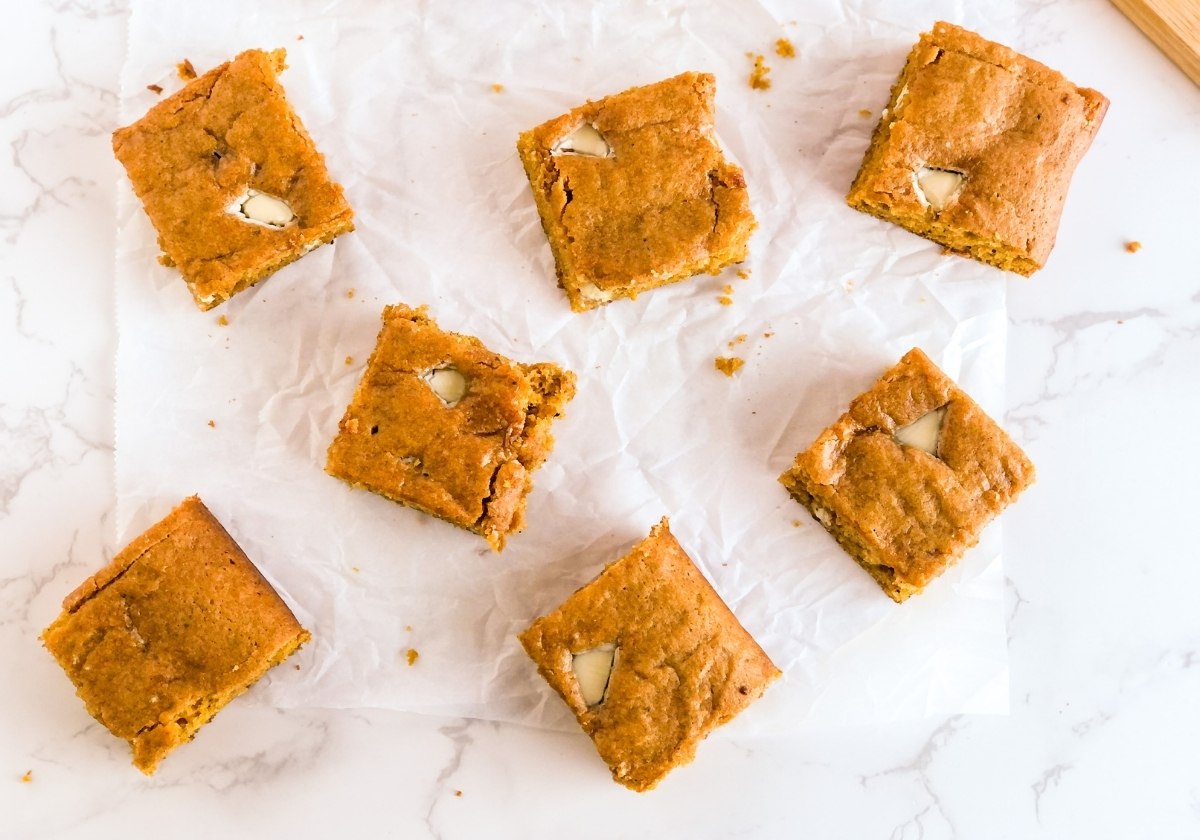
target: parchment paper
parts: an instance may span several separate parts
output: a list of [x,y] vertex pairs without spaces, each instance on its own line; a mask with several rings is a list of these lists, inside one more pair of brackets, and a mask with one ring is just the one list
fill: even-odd
[[[514,635],[616,559],[664,513],[680,541],[786,675],[732,731],[786,733],[806,719],[830,723],[877,722],[935,713],[1007,711],[1007,671],[998,530],[919,598],[896,607],[781,488],[775,478],[852,399],[911,346],[920,345],[994,416],[1003,406],[1005,276],[847,208],[843,199],[895,76],[918,33],[943,16],[1003,38],[1007,25],[953,3],[846,2],[785,7],[743,2],[570,4],[309,2],[184,4],[136,0],[123,79],[122,114],[131,123],[158,99],[145,85],[178,89],[174,64],[188,57],[201,72],[248,47],[287,47],[290,67],[282,78],[291,100],[356,209],[358,229],[208,314],[195,308],[178,274],[157,264],[154,232],[127,184],[121,186],[118,247],[117,483],[119,536],[129,540],[190,493],[198,492],[292,606],[315,640],[250,696],[278,706],[379,707],[561,727],[574,724],[522,652]],[[702,277],[577,316],[567,308],[514,146],[517,134],[582,102],[693,68],[718,75],[718,135],[745,168],[757,219],[748,276]],[[428,304],[442,327],[479,336],[491,349],[521,361],[552,360],[579,373],[579,392],[556,428],[557,447],[535,479],[526,529],[498,556],[480,538],[337,481],[323,473],[325,452],[375,341],[384,304]],[[751,90],[748,52],[764,53],[772,88]],[[716,355],[743,356],[747,364],[730,380],[713,369]],[[776,56],[778,38],[790,38],[798,57]],[[733,286],[732,306],[717,302],[725,284]]]

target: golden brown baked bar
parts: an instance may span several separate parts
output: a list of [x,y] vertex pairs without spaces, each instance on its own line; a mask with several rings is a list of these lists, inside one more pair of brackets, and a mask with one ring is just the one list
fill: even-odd
[[340,186],[331,179],[321,155],[288,102],[275,74],[284,69],[285,50],[248,50],[187,84],[181,91],[155,105],[142,119],[113,133],[113,147],[158,234],[164,264],[177,266],[200,308],[208,310],[317,247],[353,229],[353,215]]
[[1034,481],[1034,467],[1008,435],[918,349],[913,349],[864,393],[853,400],[846,412],[795,459],[794,465],[779,480],[878,583],[898,603],[921,590],[978,541],[982,528]]
[[217,712],[310,638],[277,593],[198,498],[189,497],[63,600],[63,613],[42,633],[42,640],[75,685],[90,714],[115,735],[131,743],[134,765],[149,775],[172,749],[190,740]]
[[674,539],[666,517],[624,557],[606,567],[599,576],[572,595],[552,613],[538,619],[518,637],[544,678],[570,707],[617,782],[639,792],[651,789],[671,770],[693,760],[698,744],[714,729],[732,719],[756,699],[781,674]]
[[686,73],[673,78],[590,102],[520,135],[517,145],[556,264],[557,277],[575,312],[583,311],[703,272],[716,274],[725,266],[746,259],[749,236],[755,227],[742,170],[726,160],[714,137],[715,78],[710,74]]
[[554,445],[549,428],[575,393],[575,375],[551,363],[519,364],[487,350],[477,338],[442,331],[424,310],[397,305],[386,307],[376,346],[328,453],[326,470],[335,477],[484,536],[496,551],[502,550],[507,536],[522,529],[527,496],[532,488],[532,474],[544,461]]
[[1005,47],[949,23],[940,22],[912,48],[846,200],[851,207],[892,222],[968,257],[1027,276],[1043,266],[1054,244],[1071,177],[1098,130],[1109,103],[1098,91],[1074,86],[1059,73]]

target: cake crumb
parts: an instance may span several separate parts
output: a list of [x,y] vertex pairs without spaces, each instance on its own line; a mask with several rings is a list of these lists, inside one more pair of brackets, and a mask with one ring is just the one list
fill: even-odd
[[1134,240],[1126,243],[1124,247],[1128,253],[1136,253],[1141,250],[1142,244],[1140,241]]
[[744,359],[735,356],[733,357],[718,357],[714,359],[715,368],[724,374],[728,377],[732,377],[736,371],[744,365]]
[[412,632],[413,629],[411,625],[405,625],[405,628],[404,628],[406,632]]
[[361,572],[360,567],[356,566],[352,566],[351,568],[352,572],[357,573]]
[[749,279],[751,273],[749,269],[740,269],[737,271],[737,275],[741,280]]
[[732,349],[734,347],[745,342],[749,336],[743,333],[736,336],[731,340],[727,342],[727,346]]
[[719,303],[724,306],[728,306],[732,304],[732,297],[734,290],[731,284],[725,284],[721,290],[721,294],[718,298]]
[[294,669],[297,671],[301,670],[301,666],[299,664],[295,664],[297,665],[294,665]]
[[491,90],[495,93],[500,93],[504,92],[505,88],[503,84],[497,83],[493,83],[491,86]]
[[454,793],[455,797],[462,797],[463,793],[462,790],[456,789]]
[[802,521],[798,519],[794,519],[793,521],[792,519],[792,526],[796,528],[797,528],[801,527],[802,523]]
[[346,291],[346,298],[350,299],[354,298],[356,293],[356,288],[352,287]]
[[345,357],[345,365],[349,366],[353,364],[353,357],[349,355]]
[[223,327],[229,325],[229,318],[225,315],[221,315],[217,320],[218,325]]
[[858,115],[862,118],[866,119],[871,117],[874,113],[869,109],[863,108],[858,111]]
[[407,665],[412,666],[418,661],[419,653],[416,649],[409,648],[406,653]]
[[216,428],[215,420],[210,419],[207,423],[207,425],[211,428]]
[[775,335],[774,331],[767,331],[763,333],[763,337],[767,339],[771,338]]
[[148,90],[156,94],[162,94],[163,90],[162,86],[155,84],[150,84],[146,86],[147,90]]
[[27,770],[20,778],[20,782],[27,784],[32,782],[33,777],[32,770]]
[[190,81],[197,78],[197,73],[189,59],[186,58],[177,64],[177,72],[180,79],[184,81]]
[[796,53],[794,45],[788,38],[779,38],[775,44],[775,51],[778,56],[786,58],[791,58],[795,57]]
[[771,69],[765,65],[765,57],[761,54],[747,53],[747,56],[753,59],[754,63],[753,67],[749,76],[748,82],[751,88],[757,90],[764,90],[769,89],[771,85],[771,81],[766,78]]
[[299,41],[303,41],[305,37],[303,34],[298,34],[296,40]]

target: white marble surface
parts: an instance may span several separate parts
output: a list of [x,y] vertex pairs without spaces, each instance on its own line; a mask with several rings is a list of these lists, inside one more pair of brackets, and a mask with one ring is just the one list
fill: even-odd
[[[1200,558],[1191,537],[1200,442],[1193,429],[1200,407],[1200,271],[1194,258],[1200,164],[1155,168],[1200,151],[1200,93],[1106,3],[1077,1],[1011,4],[1024,22],[1019,47],[1108,93],[1114,105],[1072,193],[1052,265],[1032,280],[1009,279],[1008,425],[1039,466],[1039,484],[1005,516],[1012,710],[1009,717],[954,717],[879,728],[809,729],[789,739],[711,739],[695,762],[643,797],[614,786],[582,735],[379,712],[278,711],[236,703],[149,780],[127,765],[127,748],[92,722],[35,639],[65,592],[28,572],[54,557],[56,575],[81,578],[114,550],[112,217],[119,172],[109,150],[127,14],[123,1],[47,0],[22,4],[0,33],[7,71],[0,77],[0,133],[10,152],[0,178],[0,803],[2,837],[457,837],[622,836],[867,838],[1200,837],[1200,635]],[[1145,243],[1135,256],[1121,248],[1127,238]]]

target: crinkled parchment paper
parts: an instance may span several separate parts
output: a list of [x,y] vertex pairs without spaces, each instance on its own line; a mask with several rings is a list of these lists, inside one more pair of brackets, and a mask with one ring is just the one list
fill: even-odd
[[[993,527],[964,561],[918,598],[896,607],[777,484],[776,477],[849,402],[912,345],[920,345],[994,415],[1003,405],[1005,277],[845,207],[843,199],[892,82],[918,33],[945,16],[1003,38],[1006,25],[955,4],[852,2],[777,9],[745,2],[568,4],[308,2],[183,4],[137,0],[123,77],[122,116],[131,123],[157,100],[148,83],[178,89],[173,66],[186,56],[201,72],[250,46],[288,49],[284,87],[357,212],[358,231],[314,252],[216,311],[200,313],[174,270],[158,266],[154,232],[127,184],[121,187],[117,265],[119,331],[117,417],[118,530],[129,540],[190,493],[199,493],[296,611],[315,639],[285,668],[277,669],[252,696],[279,706],[382,707],[561,727],[570,719],[520,649],[514,635],[614,560],[666,513],[679,540],[787,676],[736,724],[736,732],[786,732],[802,721],[875,722],[934,713],[1007,711],[1007,673],[998,531]],[[702,277],[581,315],[568,311],[515,149],[516,134],[581,102],[686,70],[717,74],[718,135],[745,170],[759,225],[747,276]],[[521,361],[550,360],[578,372],[579,393],[556,428],[557,447],[535,479],[526,529],[498,556],[478,537],[341,483],[323,473],[325,453],[374,343],[384,304],[427,304],[442,327],[478,336],[492,349]],[[751,90],[749,52],[765,54],[771,88]],[[747,360],[732,379],[713,369],[722,354]],[[773,53],[779,37],[796,45],[792,60]],[[733,287],[732,306],[717,302],[726,283]]]

